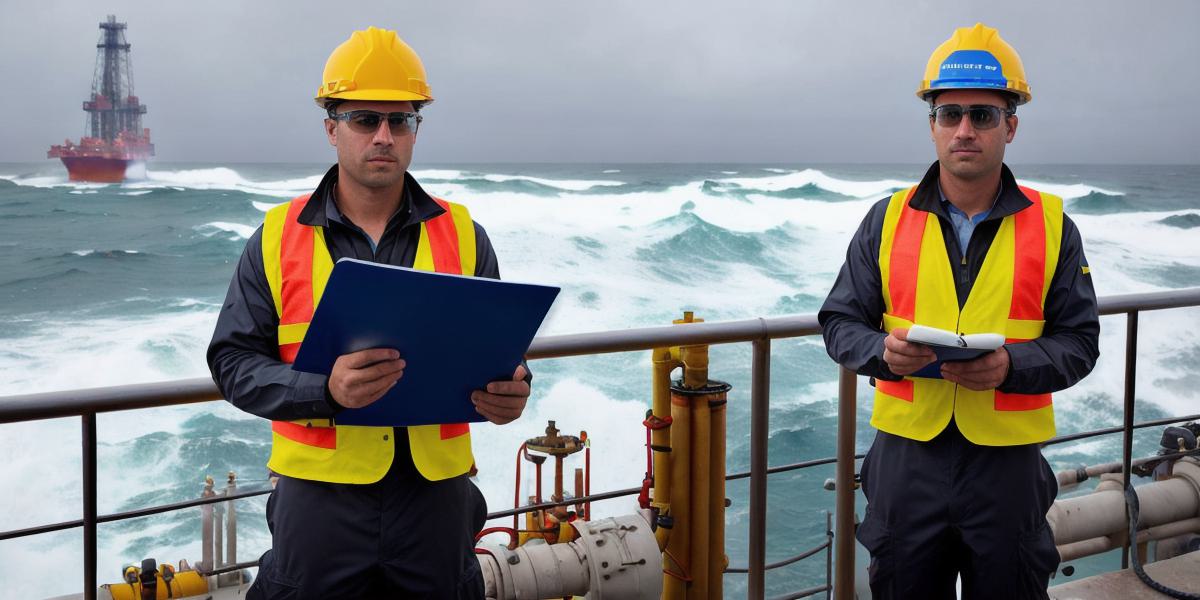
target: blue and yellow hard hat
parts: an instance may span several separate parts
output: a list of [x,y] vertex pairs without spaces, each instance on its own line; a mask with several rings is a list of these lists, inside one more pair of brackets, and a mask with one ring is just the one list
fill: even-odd
[[955,89],[986,89],[1010,92],[1018,97],[1017,104],[1023,104],[1031,100],[1031,92],[1021,60],[1015,49],[1002,39],[996,29],[977,23],[974,27],[957,29],[950,39],[940,45],[932,54],[926,66],[924,78],[917,92],[917,96],[926,101],[930,93]]

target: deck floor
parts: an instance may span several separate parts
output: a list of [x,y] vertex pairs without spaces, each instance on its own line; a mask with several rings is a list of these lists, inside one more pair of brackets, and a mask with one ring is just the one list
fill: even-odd
[[[1101,574],[1049,588],[1049,597],[1055,600],[1152,600],[1163,599],[1170,600],[1169,596],[1156,592],[1144,584],[1131,569]],[[1170,559],[1145,565],[1145,572],[1152,578],[1162,584],[1180,591],[1200,593],[1200,550]]]

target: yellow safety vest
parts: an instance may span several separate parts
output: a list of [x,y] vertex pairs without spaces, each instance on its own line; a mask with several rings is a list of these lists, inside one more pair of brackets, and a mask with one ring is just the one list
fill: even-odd
[[[878,261],[886,310],[882,324],[884,331],[920,324],[965,334],[993,332],[1002,333],[1011,344],[1041,337],[1044,326],[1043,306],[1060,252],[1063,214],[1061,198],[1023,187],[1019,188],[1033,205],[1003,219],[963,308],[960,312],[952,270],[937,215],[908,206],[916,187],[892,195],[885,215]],[[940,433],[953,417],[963,435],[974,444],[993,446],[1021,445],[1045,441],[1055,435],[1051,394],[1012,394],[996,390],[974,391],[944,380],[910,376],[896,382],[877,379],[871,425],[882,431],[925,442]]]
[[[264,266],[279,321],[278,338],[281,361],[293,363],[333,267],[322,229],[296,222],[310,196],[304,195],[268,211],[263,227],[262,244]],[[337,425],[332,418],[272,422],[273,442],[268,468],[285,476],[335,483],[373,483],[385,476],[394,458],[394,438],[391,427]],[[434,199],[447,212],[421,224],[418,246],[413,269],[474,276],[476,256],[474,225],[465,206]],[[429,481],[443,480],[466,473],[474,463],[468,423],[408,427],[409,448],[417,470]]]

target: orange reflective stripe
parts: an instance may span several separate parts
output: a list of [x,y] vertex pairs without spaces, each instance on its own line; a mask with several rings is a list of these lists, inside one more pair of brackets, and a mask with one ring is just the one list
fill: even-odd
[[289,207],[282,234],[280,257],[282,274],[282,289],[281,293],[283,312],[280,316],[280,325],[310,322],[313,314],[312,274],[313,234],[311,228],[297,222],[297,218],[309,199],[307,195],[295,199]]
[[468,434],[470,432],[468,423],[456,423],[454,424],[442,424],[440,430],[440,436],[442,440],[450,439]]
[[429,237],[435,270],[439,273],[462,274],[462,267],[459,254],[458,235],[449,204],[443,200],[434,198],[435,202],[445,210],[443,214],[425,222]]
[[878,391],[893,397],[913,403],[914,391],[914,382],[910,379],[904,379],[900,381],[892,381],[880,379],[875,379],[875,386]]
[[336,429],[332,427],[310,427],[287,421],[272,421],[272,431],[291,440],[310,446],[329,449],[336,449]]
[[1006,393],[995,389],[994,402],[994,408],[998,411],[1023,411],[1039,409],[1052,404],[1052,395],[1048,393],[1042,394],[1024,394]]
[[1046,274],[1046,226],[1040,192],[1022,186],[1020,189],[1034,205],[1013,214],[1015,229],[1015,246],[1017,250],[1013,267],[1013,288],[1009,318],[1017,320],[1043,320],[1042,296]]
[[888,287],[892,302],[890,314],[911,321],[915,319],[917,284],[921,247],[927,222],[927,213],[913,209],[908,204],[916,188],[914,187],[908,193],[898,222],[890,256],[891,270]]
[[298,353],[301,343],[296,341],[295,343],[281,344],[279,347],[280,358],[282,362],[289,364],[293,364]]

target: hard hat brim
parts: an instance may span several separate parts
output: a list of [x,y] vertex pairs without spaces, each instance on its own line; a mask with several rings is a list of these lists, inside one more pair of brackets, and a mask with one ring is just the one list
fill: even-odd
[[974,89],[988,91],[998,91],[1013,94],[1018,98],[1017,104],[1021,105],[1031,101],[1031,94],[1027,86],[1022,86],[1020,82],[1013,81],[1006,84],[985,80],[944,80],[925,81],[915,95],[920,99],[927,102],[929,94],[944,91]]
[[420,102],[427,104],[433,102],[433,98],[422,94],[401,90],[373,89],[340,92],[326,96],[319,96],[313,99],[318,106],[324,108],[327,103],[332,100],[349,101],[353,100],[366,101],[405,101]]

